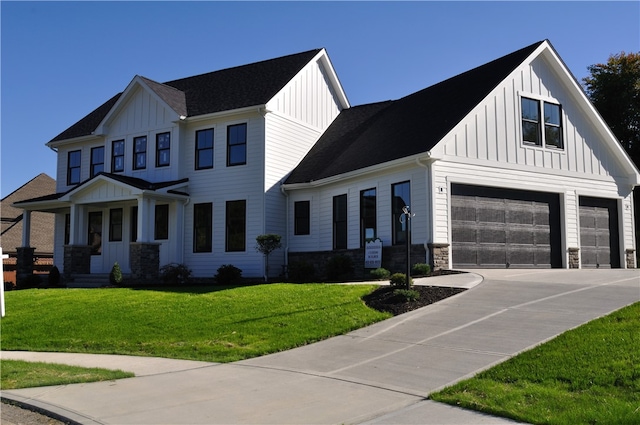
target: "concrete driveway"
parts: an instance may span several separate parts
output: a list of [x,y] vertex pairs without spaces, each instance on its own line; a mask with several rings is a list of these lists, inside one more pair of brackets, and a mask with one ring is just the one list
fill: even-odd
[[[68,355],[69,363],[110,367],[132,370],[134,362],[147,364],[144,376],[111,382],[3,391],[2,395],[56,412],[83,424],[493,424],[513,422],[443,405],[425,399],[430,393],[461,380],[579,325],[640,300],[640,270],[553,270],[473,270],[466,278],[478,284],[463,293],[429,306],[344,335],[289,351],[229,364],[131,358],[115,356]],[[459,286],[464,283],[457,276],[419,283]],[[2,352],[2,358],[20,357],[21,353]],[[48,355],[52,362],[63,358]]]

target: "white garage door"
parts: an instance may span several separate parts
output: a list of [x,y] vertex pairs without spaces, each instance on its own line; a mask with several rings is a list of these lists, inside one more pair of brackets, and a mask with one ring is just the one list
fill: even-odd
[[527,268],[562,267],[560,228],[559,199],[557,194],[521,191],[466,185],[452,185],[451,208],[452,242],[452,265],[457,268],[471,268],[475,267],[496,268],[514,267]]

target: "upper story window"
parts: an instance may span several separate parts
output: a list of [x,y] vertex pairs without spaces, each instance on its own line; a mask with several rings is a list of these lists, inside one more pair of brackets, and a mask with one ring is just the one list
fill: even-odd
[[374,239],[377,237],[376,188],[360,191],[360,211],[361,233],[361,246],[365,246],[366,241]]
[[411,205],[410,186],[410,181],[394,184],[392,186],[392,243],[395,245],[402,244],[406,244],[407,240],[407,226],[406,219],[402,219],[403,213],[404,213],[403,208]]
[[123,172],[124,170],[125,140],[117,140],[112,142],[112,164],[111,168],[112,172]]
[[310,201],[298,201],[294,203],[294,235],[310,235]]
[[543,147],[550,147],[558,149],[563,149],[562,130],[562,119],[561,106],[557,104],[529,98],[523,97],[521,99],[522,123],[522,140],[526,144]]
[[158,134],[156,136],[156,167],[162,167],[170,165],[170,132]]
[[145,169],[146,167],[147,138],[146,136],[134,137],[134,155],[133,170]]
[[91,158],[90,173],[90,177],[93,177],[99,173],[104,171],[104,147],[95,147],[91,149]]
[[214,141],[214,129],[206,129],[202,130],[196,131],[196,140],[195,163],[195,168],[196,170],[213,168],[214,146],[213,139]]
[[80,149],[75,151],[71,151],[68,153],[67,178],[67,185],[72,185],[80,183],[81,175],[81,153]]
[[247,127],[247,123],[232,125],[227,127],[227,165],[230,166],[241,165],[246,164],[246,159]]

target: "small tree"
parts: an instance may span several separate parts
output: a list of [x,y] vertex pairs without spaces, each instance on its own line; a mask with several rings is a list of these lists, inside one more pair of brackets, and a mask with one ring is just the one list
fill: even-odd
[[114,285],[118,285],[122,282],[123,278],[121,269],[118,262],[115,262],[110,273],[109,278],[111,284]]
[[264,234],[256,237],[256,251],[261,252],[265,257],[265,282],[269,281],[268,280],[269,272],[269,255],[275,250],[281,248],[281,236],[276,234]]

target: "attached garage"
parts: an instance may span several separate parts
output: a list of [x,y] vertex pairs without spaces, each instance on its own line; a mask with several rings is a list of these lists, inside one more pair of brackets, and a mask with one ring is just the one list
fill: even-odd
[[451,190],[452,263],[454,268],[541,268],[562,267],[560,213],[560,207],[558,194],[454,184]]
[[581,262],[583,268],[620,268],[620,253],[619,246],[617,200],[613,199],[608,199],[588,197],[579,197],[580,243]]

